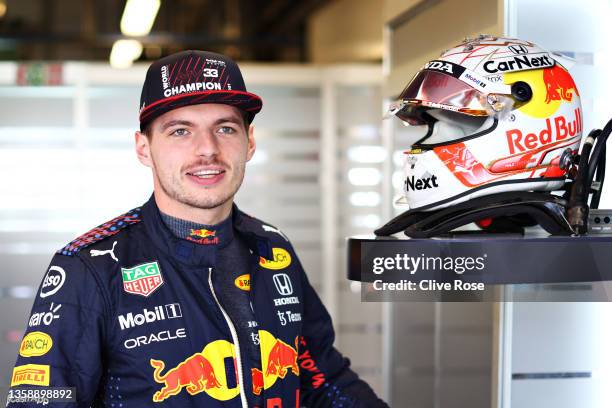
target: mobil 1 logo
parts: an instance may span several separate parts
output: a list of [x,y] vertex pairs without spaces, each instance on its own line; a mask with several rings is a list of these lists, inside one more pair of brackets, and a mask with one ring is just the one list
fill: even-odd
[[181,318],[182,314],[181,308],[179,303],[170,303],[172,304],[158,305],[151,309],[144,308],[141,313],[134,313],[130,312],[124,315],[119,315],[118,318],[121,330],[159,321],[168,319]]

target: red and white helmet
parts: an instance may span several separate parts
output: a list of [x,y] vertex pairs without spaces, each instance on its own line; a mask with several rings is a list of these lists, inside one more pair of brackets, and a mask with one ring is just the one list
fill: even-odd
[[406,197],[399,202],[407,203],[411,209],[433,210],[489,194],[513,191],[547,191],[556,190],[563,186],[571,157],[579,149],[582,133],[582,112],[579,92],[570,73],[560,64],[570,60],[545,50],[530,42],[516,39],[481,35],[475,39],[467,39],[457,46],[442,53],[438,59],[426,63],[400,94],[399,100],[392,105],[389,112],[412,126],[424,126],[427,132],[406,152],[404,193]]

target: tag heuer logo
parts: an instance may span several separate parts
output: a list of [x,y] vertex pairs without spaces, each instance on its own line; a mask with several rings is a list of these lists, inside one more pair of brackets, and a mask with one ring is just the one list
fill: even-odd
[[126,292],[147,297],[163,284],[163,278],[158,263],[155,261],[135,266],[131,268],[121,268],[122,273],[123,287]]

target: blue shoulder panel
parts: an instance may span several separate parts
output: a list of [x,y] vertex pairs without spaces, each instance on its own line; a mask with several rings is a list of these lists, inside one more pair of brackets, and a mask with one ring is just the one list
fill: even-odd
[[141,221],[141,208],[139,207],[104,223],[75,239],[61,249],[56,252],[68,256],[72,256],[79,252],[80,250],[117,233],[130,225],[137,223]]

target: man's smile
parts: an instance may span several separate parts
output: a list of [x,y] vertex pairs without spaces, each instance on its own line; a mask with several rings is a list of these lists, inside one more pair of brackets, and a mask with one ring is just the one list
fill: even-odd
[[216,166],[210,167],[200,168],[194,169],[186,173],[189,178],[196,183],[200,185],[212,185],[222,180],[225,175],[226,171],[222,168]]

